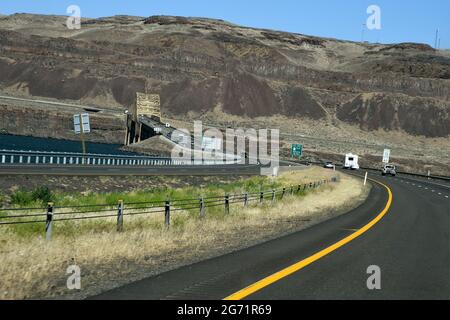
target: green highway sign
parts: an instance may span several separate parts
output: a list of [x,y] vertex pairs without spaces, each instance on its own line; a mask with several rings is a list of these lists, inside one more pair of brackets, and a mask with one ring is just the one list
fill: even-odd
[[291,149],[291,157],[298,157],[298,158],[302,157],[303,149],[303,145],[301,144],[292,144]]

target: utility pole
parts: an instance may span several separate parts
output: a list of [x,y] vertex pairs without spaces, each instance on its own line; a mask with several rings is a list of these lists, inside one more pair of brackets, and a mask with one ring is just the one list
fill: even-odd
[[362,25],[361,40],[361,42],[364,42],[364,33],[366,25],[365,23],[363,24]]
[[434,46],[436,50],[438,47],[438,43],[439,29],[436,29],[435,40],[435,46]]

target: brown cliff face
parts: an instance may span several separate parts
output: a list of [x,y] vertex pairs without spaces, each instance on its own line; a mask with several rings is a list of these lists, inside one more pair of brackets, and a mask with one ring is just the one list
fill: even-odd
[[408,133],[434,137],[445,136],[449,134],[450,130],[450,109],[443,101],[435,99],[427,99],[416,97],[410,97],[401,95],[383,94],[378,93],[376,94],[362,94],[338,109],[337,116],[340,120],[359,125],[361,129],[368,130],[376,130],[380,129],[389,130],[398,130],[402,129]]
[[208,19],[158,16],[146,18],[121,16],[83,21],[81,30],[67,30],[64,17],[18,14],[0,18],[0,90],[36,96],[79,101],[83,103],[115,107],[120,110],[133,104],[135,92],[147,90],[161,94],[163,114],[184,119],[187,114],[196,117],[218,108],[226,114],[249,117],[285,115],[292,118],[342,122],[357,125],[367,131],[380,129],[405,131],[412,135],[423,135],[431,137],[444,137],[450,134],[449,116],[450,104],[450,54],[445,51],[437,51],[426,45],[408,43],[393,45],[363,44],[282,32],[241,27],[222,21]]

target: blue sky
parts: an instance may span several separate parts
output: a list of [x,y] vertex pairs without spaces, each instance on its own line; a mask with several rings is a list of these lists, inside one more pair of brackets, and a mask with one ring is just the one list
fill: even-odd
[[373,4],[379,6],[381,10],[381,30],[364,30],[364,40],[371,42],[393,43],[398,42],[419,42],[434,45],[435,31],[440,28],[441,48],[450,48],[450,0],[434,0],[430,1],[416,0],[282,0],[275,1],[255,0],[116,0],[105,1],[85,0],[0,0],[0,14],[9,14],[21,12],[65,15],[67,7],[72,4],[79,5],[83,17],[99,17],[120,14],[147,16],[159,14],[218,18],[246,26],[259,27],[348,40],[360,41],[363,34],[362,30],[368,16],[366,12],[368,6]]

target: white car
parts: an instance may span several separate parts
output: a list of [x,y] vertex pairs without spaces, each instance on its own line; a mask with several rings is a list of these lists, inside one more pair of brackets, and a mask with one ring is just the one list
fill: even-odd
[[324,163],[324,168],[331,169],[335,170],[333,169],[335,169],[335,165],[330,161],[328,161]]

